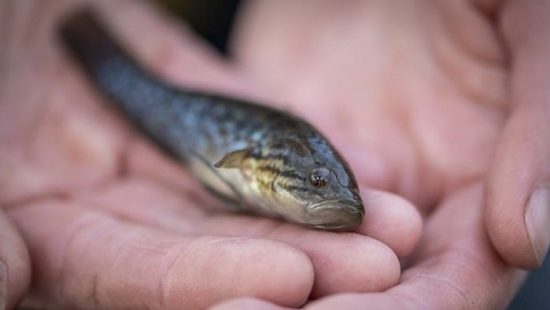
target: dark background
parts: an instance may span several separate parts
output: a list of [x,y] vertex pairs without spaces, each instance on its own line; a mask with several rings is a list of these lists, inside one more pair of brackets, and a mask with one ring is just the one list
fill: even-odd
[[[163,5],[183,19],[202,37],[216,48],[216,49],[227,56],[227,44],[234,18],[240,2],[239,0],[189,0],[185,1],[177,0],[157,0]],[[547,256],[543,267],[531,273],[526,282],[511,304],[508,308],[509,310],[530,309],[550,309],[550,256]]]
[[156,0],[162,5],[182,19],[195,30],[195,32],[201,36],[218,50],[227,55],[227,43],[228,39],[236,12],[241,1],[237,0],[184,0]]
[[550,257],[548,254],[543,266],[530,274],[526,282],[509,307],[508,310],[531,309],[550,309]]

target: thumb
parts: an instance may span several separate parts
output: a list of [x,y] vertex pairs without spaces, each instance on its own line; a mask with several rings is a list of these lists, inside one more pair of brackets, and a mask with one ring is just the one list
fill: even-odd
[[547,56],[550,52],[550,41],[544,33],[545,29],[550,29],[550,1],[510,1],[503,9],[501,17],[503,36],[507,41],[512,56],[511,79],[511,97],[514,107],[502,136],[487,184],[487,206],[485,219],[489,235],[494,246],[506,262],[512,265],[525,268],[533,268],[542,264],[550,243],[550,60]]
[[0,206],[0,310],[7,309],[13,309],[22,298],[30,283],[30,263],[28,253],[22,239],[16,230],[14,226],[6,216]]

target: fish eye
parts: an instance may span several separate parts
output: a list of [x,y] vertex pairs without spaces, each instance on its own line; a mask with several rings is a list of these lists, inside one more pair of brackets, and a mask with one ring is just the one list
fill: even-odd
[[310,175],[310,181],[313,186],[317,187],[321,187],[325,186],[328,182],[330,177],[330,172],[328,168],[324,167],[317,167],[312,170],[312,171]]

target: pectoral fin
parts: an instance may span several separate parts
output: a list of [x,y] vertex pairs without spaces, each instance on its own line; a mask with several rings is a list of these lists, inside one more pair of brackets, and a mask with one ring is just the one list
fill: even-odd
[[[243,204],[244,200],[240,193],[222,173],[211,166],[207,160],[199,154],[195,152],[190,152],[190,167],[191,169],[208,191],[218,198],[231,204],[236,209],[242,210],[244,208]],[[233,172],[229,171],[227,172],[231,173]]]
[[231,152],[226,154],[216,163],[213,165],[217,168],[239,168],[241,167],[241,163],[243,159],[246,155],[250,153],[250,148],[244,148],[246,149],[242,149]]

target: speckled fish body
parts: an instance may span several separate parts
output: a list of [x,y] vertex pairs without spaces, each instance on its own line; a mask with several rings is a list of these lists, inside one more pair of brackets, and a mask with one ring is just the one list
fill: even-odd
[[129,56],[102,27],[97,18],[88,10],[67,19],[61,28],[62,40],[101,91],[115,103],[142,132],[158,145],[189,167],[196,176],[209,190],[241,210],[272,216],[276,216],[314,228],[329,230],[352,230],[361,223],[364,213],[363,207],[354,177],[342,158],[323,136],[309,124],[298,117],[264,106],[237,99],[174,87],[148,73]]

